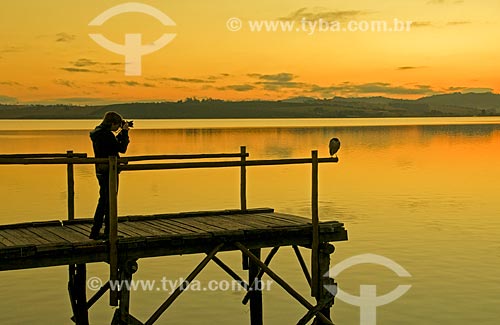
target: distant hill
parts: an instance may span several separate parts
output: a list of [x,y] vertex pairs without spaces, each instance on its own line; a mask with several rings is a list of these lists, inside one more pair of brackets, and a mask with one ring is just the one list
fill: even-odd
[[426,97],[415,100],[408,100],[379,97],[361,97],[353,98],[335,97],[331,99],[318,99],[307,97],[297,97],[279,101],[226,101],[211,99],[206,100],[188,99],[176,102],[134,103],[129,103],[99,106],[41,105],[0,105],[0,119],[100,119],[106,111],[115,110],[128,119],[181,119],[196,118],[205,119],[214,118],[218,119],[227,118],[331,118],[354,117],[414,117],[437,116],[483,116],[500,115],[500,95],[491,93],[454,93],[449,94]]
[[488,93],[467,93],[465,94],[459,93],[436,95],[419,99],[418,102],[430,104],[435,105],[450,105],[464,107],[469,107],[479,109],[500,109],[500,94]]

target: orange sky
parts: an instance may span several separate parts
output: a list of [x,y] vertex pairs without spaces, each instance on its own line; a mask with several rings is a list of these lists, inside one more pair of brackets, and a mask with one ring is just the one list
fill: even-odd
[[[491,91],[500,93],[500,65],[496,62],[500,56],[500,23],[497,16],[500,11],[500,2],[496,0],[379,0],[354,0],[349,2],[290,0],[285,2],[276,0],[238,1],[223,0],[207,1],[159,1],[147,0],[139,2],[160,10],[175,22],[175,26],[166,26],[154,17],[141,13],[122,13],[111,18],[99,26],[89,26],[90,22],[107,9],[128,2],[91,0],[81,1],[53,0],[47,1],[19,0],[3,3],[0,18],[0,103],[58,103],[95,104],[126,101],[177,100],[188,97],[228,99],[280,99],[297,96],[325,97],[342,96],[382,96],[410,98],[449,92]],[[142,33],[142,44],[150,44],[164,34],[175,34],[175,38],[163,48],[142,57],[140,76],[125,75],[126,56],[109,51],[90,38],[89,34],[99,34],[116,43],[124,44],[125,34]],[[320,31],[302,23],[302,17],[313,23],[337,21],[343,28],[351,21],[385,20],[391,28],[394,20],[413,21],[410,30],[403,32]],[[250,30],[249,21],[293,22],[292,31],[258,32]],[[227,22],[232,17],[239,18],[242,24],[240,31],[230,31]]]

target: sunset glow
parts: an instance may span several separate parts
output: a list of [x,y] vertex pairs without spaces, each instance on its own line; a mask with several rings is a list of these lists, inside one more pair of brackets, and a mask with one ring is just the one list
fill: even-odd
[[[160,1],[148,0],[140,2],[160,10],[175,22],[175,26],[165,26],[155,18],[141,13],[126,13],[113,17],[100,26],[89,26],[90,22],[107,9],[126,2],[112,1],[19,0],[2,4],[0,16],[0,104],[39,103],[99,104],[116,102],[177,100],[189,97],[235,100],[258,99],[275,100],[298,96],[329,98],[336,96],[383,96],[401,98],[417,98],[434,94],[456,92],[500,92],[500,44],[500,23],[497,16],[500,11],[499,0],[415,0],[407,1],[389,0],[381,1],[357,0],[346,2],[292,0],[288,1]],[[176,34],[175,38],[163,48],[142,57],[142,71],[140,76],[125,76],[125,57],[102,48],[88,36],[92,33],[99,33],[115,43],[123,44],[127,33],[142,33],[142,44],[152,43],[165,33]],[[384,20],[392,24],[395,19],[412,22],[410,31],[401,32],[344,32],[300,30],[302,19],[330,22],[336,21],[344,26],[350,21]],[[291,31],[252,31],[248,22],[263,21],[296,22]],[[227,21],[236,17],[243,23],[240,30],[231,32]]]

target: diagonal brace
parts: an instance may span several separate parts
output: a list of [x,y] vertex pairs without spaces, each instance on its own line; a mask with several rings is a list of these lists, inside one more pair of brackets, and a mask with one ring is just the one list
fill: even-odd
[[332,304],[332,302],[333,298],[331,299],[327,299],[323,301],[322,301],[312,309],[307,312],[305,316],[301,318],[297,324],[298,325],[306,325],[315,315],[315,314],[319,312],[324,308]]
[[212,260],[219,266],[244,288],[246,289],[248,288],[248,284],[236,273],[227,265],[221,260],[218,257],[214,256],[213,255]]
[[190,282],[192,282],[197,275],[202,271],[209,262],[221,249],[224,245],[224,242],[218,245],[211,251],[207,255],[200,263],[187,277],[182,284],[175,289],[175,290],[167,299],[150,318],[146,321],[145,325],[152,325],[163,313],[178,297],[188,286]]
[[[270,263],[272,259],[279,249],[279,246],[275,247],[273,247],[271,251],[269,253],[264,262],[264,263],[267,267]],[[247,291],[242,301],[242,304],[247,304],[250,299],[250,291]],[[257,275],[257,280],[260,280],[264,274],[264,270],[260,269]],[[255,286],[255,280],[256,282],[255,278],[254,280],[250,285],[248,288],[254,288]]]
[[311,282],[312,282],[310,273],[309,272],[307,266],[297,245],[293,245],[293,249],[300,265],[301,267],[307,282],[308,282],[309,286],[311,286]]
[[[309,310],[313,310],[315,306],[310,303],[296,291],[287,283],[282,279],[267,266],[244,246],[240,242],[235,242],[234,245],[239,249],[263,270],[267,274],[275,281],[293,297],[300,303]],[[320,312],[316,311],[315,313],[325,324],[334,325],[332,321],[330,320]]]

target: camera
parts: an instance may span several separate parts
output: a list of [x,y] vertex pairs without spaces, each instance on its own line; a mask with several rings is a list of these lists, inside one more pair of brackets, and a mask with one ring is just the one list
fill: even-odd
[[122,129],[125,125],[125,123],[126,125],[127,123],[130,128],[134,127],[134,121],[128,121],[122,120]]

